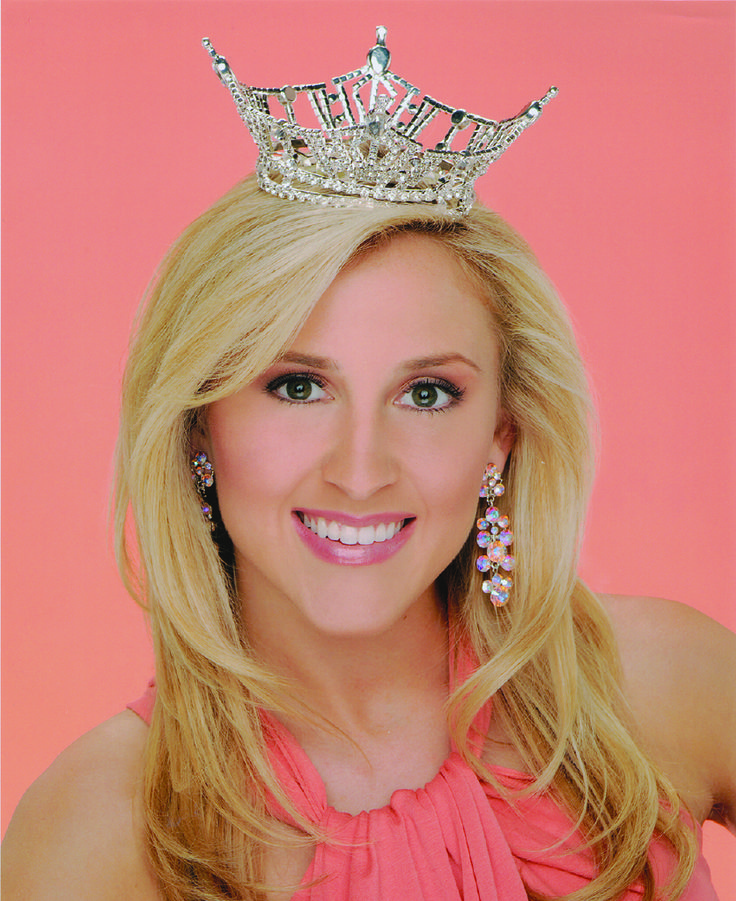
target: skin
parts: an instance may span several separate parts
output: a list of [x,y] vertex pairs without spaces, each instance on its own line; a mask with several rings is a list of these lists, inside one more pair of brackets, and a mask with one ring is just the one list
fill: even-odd
[[[433,581],[460,549],[474,523],[478,489],[487,462],[503,467],[512,436],[500,407],[496,353],[490,316],[448,252],[428,239],[405,238],[343,272],[329,288],[292,346],[288,359],[276,363],[255,382],[209,408],[206,434],[200,438],[216,469],[220,510],[235,547],[238,585],[249,639],[269,662],[287,669],[340,727],[370,732],[385,718],[370,711],[375,684],[392,685],[398,670],[405,676],[426,669],[427,646],[442,654],[445,641]],[[319,559],[300,537],[294,511],[327,509],[338,518],[375,515],[390,522],[400,516],[410,520],[410,538],[393,556],[377,565],[339,565]],[[290,402],[287,396],[308,378],[314,379],[307,401]],[[432,395],[431,407],[419,407],[415,395],[425,389]],[[306,358],[320,365],[304,366]]]
[[[252,384],[209,408],[205,432],[193,437],[214,462],[222,516],[235,545],[238,592],[244,599],[244,624],[258,653],[301,685],[304,699],[346,732],[360,748],[299,723],[287,722],[322,776],[331,805],[353,813],[386,804],[395,788],[420,788],[434,776],[450,750],[442,709],[446,695],[446,635],[433,583],[472,529],[481,475],[488,461],[503,469],[513,435],[499,403],[497,351],[490,316],[448,251],[427,237],[403,236],[343,271],[317,305],[289,353]],[[4,850],[3,897],[10,901],[157,900],[159,894],[145,854],[141,812],[141,762],[147,727],[128,710],[82,737],[27,791],[8,830]],[[731,634],[690,607],[653,599],[604,597],[621,651],[625,692],[640,743],[672,780],[698,821],[713,818],[736,828],[736,690],[724,674],[736,669],[736,642]],[[326,510],[353,516],[401,514],[410,524],[406,540],[388,559],[369,565],[344,565],[319,558],[300,534],[299,511]],[[281,884],[297,881],[308,866],[310,851],[268,857],[266,876]],[[488,762],[519,768],[521,763],[495,726]],[[445,388],[435,394],[428,383],[441,381]]]

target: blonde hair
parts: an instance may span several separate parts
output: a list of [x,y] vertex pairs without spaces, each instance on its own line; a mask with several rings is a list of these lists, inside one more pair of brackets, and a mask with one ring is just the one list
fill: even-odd
[[[191,433],[207,405],[240,389],[286,349],[324,291],[347,262],[405,231],[419,232],[443,243],[456,257],[490,304],[500,343],[502,404],[517,433],[506,476],[505,506],[514,524],[517,572],[512,602],[500,611],[484,602],[473,560],[473,536],[443,575],[450,613],[482,665],[451,697],[447,711],[457,744],[483,779],[495,778],[470,751],[467,735],[475,714],[489,698],[535,780],[529,791],[552,791],[580,829],[597,860],[600,875],[571,899],[614,899],[637,878],[643,881],[646,899],[654,898],[654,879],[646,856],[653,837],[660,834],[671,842],[679,862],[664,896],[674,898],[683,890],[694,865],[697,845],[672,787],[638,749],[627,728],[618,683],[617,654],[608,621],[595,596],[576,578],[579,544],[592,473],[591,414],[586,381],[567,315],[525,243],[499,216],[476,205],[463,220],[450,220],[434,208],[417,205],[337,210],[278,200],[260,191],[252,177],[239,184],[185,231],[166,257],[138,321],[124,381],[121,429],[117,452],[116,525],[119,563],[130,592],[149,610],[156,655],[157,699],[147,748],[145,799],[149,851],[166,901],[264,897],[263,854],[265,847],[328,839],[294,810],[270,768],[259,711],[266,709],[304,716],[290,701],[288,686],[253,657],[241,625],[224,534],[214,543],[203,520],[188,468]],[[273,794],[301,828],[292,831],[268,814],[268,797]]]

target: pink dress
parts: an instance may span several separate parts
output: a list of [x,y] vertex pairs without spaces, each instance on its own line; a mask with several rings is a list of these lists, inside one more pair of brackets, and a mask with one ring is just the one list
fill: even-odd
[[[594,879],[597,870],[589,853],[581,845],[579,833],[570,834],[571,822],[547,795],[534,795],[510,805],[493,787],[480,780],[454,749],[433,779],[420,790],[395,790],[387,806],[353,815],[328,806],[325,787],[314,765],[289,731],[270,714],[262,714],[272,765],[289,797],[304,816],[331,833],[340,844],[326,843],[317,846],[313,860],[291,901],[355,901],[369,898],[384,901],[527,901],[527,890],[554,898],[574,891]],[[701,853],[690,883],[679,901],[717,901],[707,864]],[[650,855],[659,885],[672,871],[673,854],[664,842],[653,841]],[[500,783],[515,790],[533,781],[529,775],[502,767],[492,767]],[[128,706],[149,723],[156,691],[152,682],[142,698]],[[490,702],[481,712],[475,726],[486,735],[491,715]],[[635,901],[644,894],[640,885],[633,885],[622,897],[622,901]]]

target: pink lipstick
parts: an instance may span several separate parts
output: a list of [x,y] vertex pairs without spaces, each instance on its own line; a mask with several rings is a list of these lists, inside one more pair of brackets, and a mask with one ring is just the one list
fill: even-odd
[[318,557],[327,562],[343,565],[369,565],[389,559],[404,545],[412,533],[415,518],[411,514],[390,512],[359,517],[336,511],[306,509],[293,511],[293,518],[298,535],[311,551]]

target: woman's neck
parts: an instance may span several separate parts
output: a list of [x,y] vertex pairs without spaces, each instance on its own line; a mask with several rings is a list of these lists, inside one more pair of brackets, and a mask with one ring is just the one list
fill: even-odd
[[250,644],[263,662],[293,682],[300,701],[352,737],[384,732],[418,705],[441,706],[447,696],[447,628],[441,603],[433,586],[408,609],[398,621],[379,634],[345,636],[328,634],[313,628],[298,616],[288,617],[270,615],[257,605],[246,605],[244,618]]

